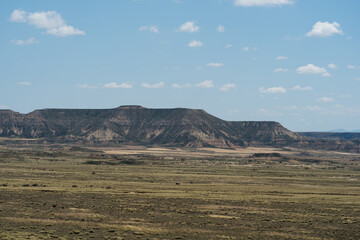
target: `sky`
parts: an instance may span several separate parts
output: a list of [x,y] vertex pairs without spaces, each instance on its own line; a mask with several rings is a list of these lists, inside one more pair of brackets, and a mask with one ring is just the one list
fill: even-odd
[[0,1],[0,109],[11,109],[18,112],[25,113],[44,108],[113,108],[123,105],[139,105],[149,108],[173,108],[180,107],[202,109],[224,120],[239,121],[277,121],[292,131],[325,131],[337,129],[360,130],[360,1],[356,0],[140,0],[31,0]]

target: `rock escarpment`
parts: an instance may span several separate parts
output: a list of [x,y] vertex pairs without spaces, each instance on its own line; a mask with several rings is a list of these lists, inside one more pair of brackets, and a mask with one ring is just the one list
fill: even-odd
[[268,146],[281,146],[303,139],[303,137],[286,129],[280,124],[276,122],[256,122],[252,121],[244,122],[224,121],[209,114],[202,110],[180,108],[170,109],[150,109],[139,106],[123,106],[113,109],[49,109],[37,110],[28,114],[22,114],[7,110],[0,110],[0,137],[42,138],[47,139],[67,141],[98,142],[110,142],[121,144],[155,145],[193,147],[230,147],[255,145]]

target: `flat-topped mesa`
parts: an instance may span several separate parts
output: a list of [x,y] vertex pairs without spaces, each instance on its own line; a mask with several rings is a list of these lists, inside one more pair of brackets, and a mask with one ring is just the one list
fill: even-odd
[[18,112],[12,111],[14,110],[6,109],[0,109],[0,117],[2,117],[12,115],[17,115],[21,116],[22,114]]
[[0,112],[0,137],[40,138],[65,141],[77,141],[89,144],[103,142],[115,144],[159,145],[164,146],[201,147],[230,147],[256,145],[274,146],[302,139],[299,135],[288,130],[276,122],[233,122],[225,121],[207,113],[201,109],[176,108],[168,109],[153,109],[135,105],[127,105],[112,109],[49,109],[37,110],[28,114],[22,114],[10,112]]
[[129,109],[133,110],[146,109],[145,107],[138,105],[124,105],[120,106],[116,109]]

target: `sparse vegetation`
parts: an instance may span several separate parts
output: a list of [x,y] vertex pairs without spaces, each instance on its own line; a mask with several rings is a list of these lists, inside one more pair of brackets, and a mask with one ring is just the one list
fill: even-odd
[[[200,149],[132,148],[113,149],[103,148],[92,149],[55,146],[38,148],[34,146],[27,148],[0,148],[0,239],[189,239],[360,239],[360,176],[358,155],[310,151],[305,152],[295,149],[242,149],[238,150],[214,149]],[[127,160],[142,164],[108,164],[108,162],[121,162]]]

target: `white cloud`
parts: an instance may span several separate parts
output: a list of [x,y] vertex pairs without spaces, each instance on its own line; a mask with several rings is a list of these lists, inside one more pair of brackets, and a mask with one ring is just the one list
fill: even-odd
[[221,25],[218,25],[217,29],[216,30],[221,33],[224,32],[225,32],[225,27]]
[[174,88],[181,89],[185,88],[189,88],[193,85],[189,84],[186,84],[182,85],[178,84],[172,84],[173,89]]
[[158,26],[154,25],[150,25],[146,26],[143,26],[139,28],[139,31],[147,31],[155,33],[159,33],[159,29]]
[[263,109],[258,109],[257,112],[262,115],[271,116],[283,116],[283,114],[275,111],[274,110],[270,110],[262,108]]
[[333,98],[327,97],[322,97],[316,100],[319,102],[327,103],[331,102],[334,102],[335,100]]
[[131,84],[125,83],[118,84],[115,82],[110,83],[104,84],[104,87],[107,88],[124,88],[129,89],[133,87]]
[[82,31],[75,28],[71,26],[70,26],[67,25],[56,28],[48,29],[47,32],[48,33],[52,35],[63,37],[74,35],[84,35],[86,34]]
[[360,108],[348,107],[337,104],[335,105],[333,105],[327,108],[323,108],[318,106],[307,106],[301,109],[311,111],[319,112],[318,113],[323,115],[340,116],[359,116],[360,114]]
[[306,87],[302,87],[298,85],[297,85],[293,87],[292,90],[305,91],[309,91],[313,90],[313,88],[308,86]]
[[264,114],[269,113],[267,112],[271,112],[267,109],[265,109],[261,108],[263,109],[258,109],[258,112]]
[[278,69],[274,69],[273,72],[288,72],[289,70],[285,68],[276,68]]
[[185,23],[179,27],[178,31],[181,32],[191,33],[198,32],[200,29],[200,27],[195,25],[195,23],[190,21],[189,21]]
[[140,85],[146,88],[163,88],[165,86],[164,82],[161,82],[154,84],[143,83]]
[[249,47],[244,47],[243,46],[242,51],[248,52],[249,51]]
[[336,22],[331,23],[327,22],[322,22],[318,21],[313,27],[311,31],[306,34],[307,37],[329,37],[335,34],[343,35],[343,31],[341,30],[340,26],[341,25]]
[[80,88],[89,89],[95,89],[98,87],[87,84],[81,84],[77,86]]
[[232,83],[230,83],[222,85],[219,89],[222,91],[228,91],[234,89],[236,89],[236,85]]
[[85,35],[85,32],[75,28],[73,26],[67,25],[65,21],[60,14],[55,11],[39,12],[27,12],[20,10],[14,10],[11,15],[10,20],[11,22],[27,23],[41,29],[46,29],[46,33],[57,36],[64,37],[74,35]]
[[203,42],[195,40],[191,41],[188,45],[190,47],[202,47],[204,45]]
[[228,112],[230,114],[238,113],[241,112],[237,109],[229,109]]
[[338,68],[337,65],[336,65],[332,63],[331,62],[328,66],[329,69],[337,69]]
[[339,96],[342,98],[350,98],[353,96],[350,94],[343,94]]
[[231,48],[232,46],[232,44],[228,44],[224,47],[227,48]]
[[318,106],[307,106],[303,108],[304,110],[311,111],[324,111],[324,109]]
[[223,67],[223,64],[221,63],[208,63],[207,66],[212,67]]
[[347,68],[350,69],[354,69],[357,68],[353,65],[347,65]]
[[10,20],[10,21],[15,22],[26,22],[27,16],[27,12],[23,11],[24,10],[20,10],[16,9],[18,10],[14,10],[11,15]]
[[4,105],[0,105],[0,109],[10,109],[8,107]]
[[276,60],[286,60],[289,58],[285,56],[279,56],[274,59]]
[[356,107],[348,107],[337,104],[337,105],[334,106],[334,109],[331,109],[329,113],[329,114],[336,115],[342,115],[359,116],[360,114],[360,109]]
[[327,76],[328,74],[327,70],[324,68],[319,67],[312,64],[307,64],[309,65],[299,67],[299,68],[296,70],[298,74],[313,74],[311,75],[319,74],[323,74],[323,76]]
[[235,6],[251,7],[255,6],[256,7],[265,7],[278,6],[294,4],[294,1],[292,0],[235,0],[234,3]]
[[176,71],[180,71],[181,69],[182,68],[178,67],[174,66],[176,67],[171,67],[170,70]]
[[290,106],[286,107],[283,109],[291,111],[292,110],[298,110],[298,107],[296,106]]
[[323,73],[322,76],[325,77],[330,77],[332,75],[330,73],[326,72],[327,73]]
[[205,88],[213,88],[214,86],[213,81],[211,80],[206,80],[198,84],[196,84],[196,87]]
[[38,41],[33,37],[30,38],[26,40],[12,40],[11,42],[14,44],[19,46],[30,45],[39,43],[39,41]]
[[285,93],[287,92],[285,88],[281,87],[274,87],[265,89],[261,87],[260,89],[259,87],[259,92],[262,93],[268,93],[272,94],[281,93]]
[[25,86],[30,86],[31,84],[32,83],[26,81],[24,82],[19,82],[16,84],[20,85]]
[[35,25],[37,28],[54,29],[64,26],[66,26],[65,22],[61,15],[54,11],[49,11],[45,12],[40,12],[28,13],[27,16],[27,22],[32,25]]

